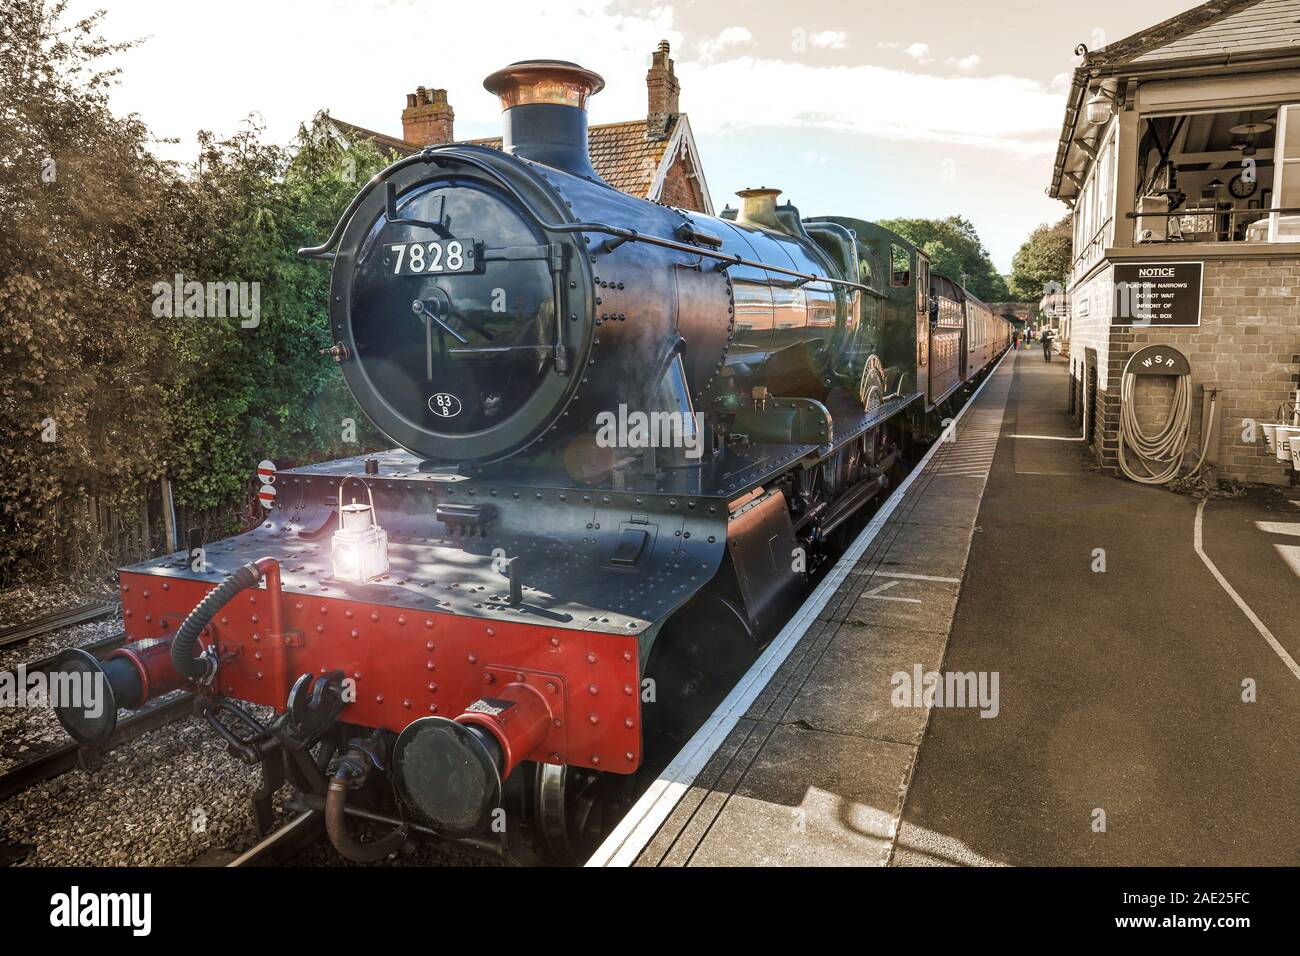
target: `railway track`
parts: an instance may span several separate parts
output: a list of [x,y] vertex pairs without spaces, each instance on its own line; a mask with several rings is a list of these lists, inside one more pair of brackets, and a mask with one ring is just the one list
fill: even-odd
[[24,623],[0,629],[0,648],[24,642],[52,631],[100,619],[114,614],[119,611],[121,605],[116,602],[85,605],[46,614]]
[[[77,646],[81,650],[101,659],[108,653],[122,646],[126,640],[126,636],[123,631],[108,637]],[[64,651],[57,651],[25,663],[25,672],[30,673],[48,670],[55,660]]]
[[293,819],[264,838],[256,845],[225,863],[227,868],[240,867],[278,866],[290,863],[295,856],[324,836],[324,815],[321,811],[308,810],[300,813]]
[[104,754],[123,744],[183,718],[193,713],[193,695],[187,692],[170,698],[154,702],[120,721],[109,740],[102,746],[91,748],[69,741],[7,771],[0,775],[0,800],[4,800],[27,789],[76,769],[91,767]]

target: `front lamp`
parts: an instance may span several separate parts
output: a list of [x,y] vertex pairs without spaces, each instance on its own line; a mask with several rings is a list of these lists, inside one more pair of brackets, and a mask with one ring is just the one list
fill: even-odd
[[354,499],[348,504],[343,504],[343,487],[348,478],[340,483],[338,505],[338,528],[332,536],[333,575],[336,580],[358,583],[365,583],[387,574],[389,566],[387,533],[378,523],[373,501],[373,493],[365,481],[369,503],[359,503]]

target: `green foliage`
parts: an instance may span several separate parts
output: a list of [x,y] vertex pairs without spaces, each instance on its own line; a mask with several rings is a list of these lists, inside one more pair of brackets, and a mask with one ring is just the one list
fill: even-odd
[[880,224],[904,237],[929,255],[934,270],[963,285],[977,297],[986,302],[1004,302],[1011,296],[1005,281],[997,271],[973,224],[961,216],[950,216],[943,219],[905,219],[883,220]]
[[1037,302],[1046,294],[1062,290],[1072,261],[1072,228],[1071,217],[1067,215],[1054,225],[1043,224],[1036,228],[1014,256],[1012,263],[1011,288],[1017,300]]
[[[130,45],[108,43],[99,36],[99,15],[68,23],[64,3],[0,0],[0,582],[86,569],[141,556],[158,543],[158,478],[171,478],[183,523],[234,531],[256,490],[252,469],[265,456],[283,466],[359,453],[387,444],[355,406],[334,363],[318,352],[328,345],[328,267],[294,253],[327,235],[356,189],[387,160],[366,144],[344,155],[318,124],[301,132],[293,150],[267,144],[253,125],[226,139],[202,133],[199,162],[184,169],[155,158],[148,129],[135,117],[115,118],[106,98],[114,73],[99,67],[106,56]],[[238,318],[158,317],[178,273],[185,281],[258,283],[261,320],[256,328],[242,328]],[[355,420],[358,444],[343,444],[343,418]]]

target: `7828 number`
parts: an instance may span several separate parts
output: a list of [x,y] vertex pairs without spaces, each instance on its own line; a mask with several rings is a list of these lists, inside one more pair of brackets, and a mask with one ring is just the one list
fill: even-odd
[[419,242],[392,244],[388,247],[393,254],[393,275],[422,275],[434,273],[455,273],[473,270],[474,240],[449,240],[443,241]]

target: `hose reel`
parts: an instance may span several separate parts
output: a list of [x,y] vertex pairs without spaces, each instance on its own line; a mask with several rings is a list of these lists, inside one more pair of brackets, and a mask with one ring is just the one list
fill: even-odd
[[[1122,374],[1118,464],[1124,475],[1135,482],[1150,484],[1164,484],[1173,479],[1179,472],[1190,434],[1192,389],[1190,364],[1184,355],[1173,347],[1154,345],[1141,349],[1129,357]],[[1135,398],[1139,376],[1175,377],[1174,394],[1169,416],[1156,434],[1148,434],[1138,420]],[[1217,390],[1211,390],[1208,413],[1203,416],[1200,457],[1190,474],[1195,474],[1204,464],[1217,421]],[[1130,466],[1126,450],[1132,450],[1141,473]]]

